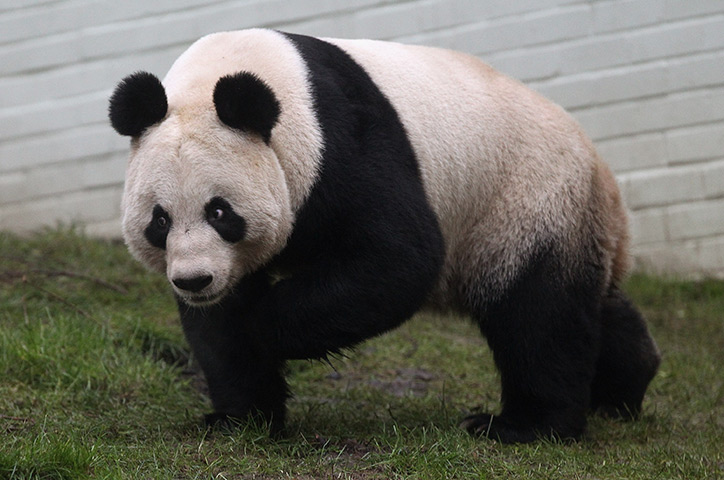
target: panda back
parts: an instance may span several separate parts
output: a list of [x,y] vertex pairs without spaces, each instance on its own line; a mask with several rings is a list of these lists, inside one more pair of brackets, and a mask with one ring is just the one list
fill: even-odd
[[[501,290],[544,245],[557,244],[567,256],[576,257],[585,248],[581,232],[589,232],[605,245],[619,245],[602,254],[602,262],[607,269],[612,257],[620,257],[626,234],[625,217],[615,182],[580,127],[563,109],[516,81],[496,71],[478,59],[462,53],[442,49],[369,40],[327,39],[344,50],[364,68],[397,110],[417,157],[428,200],[437,215],[446,244],[446,265],[441,281],[454,277],[489,278],[490,290]],[[592,186],[605,184],[609,201],[593,191]]]

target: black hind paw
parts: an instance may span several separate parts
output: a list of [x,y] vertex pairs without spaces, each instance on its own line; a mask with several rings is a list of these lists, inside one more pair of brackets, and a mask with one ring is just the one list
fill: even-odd
[[625,403],[617,405],[607,404],[600,404],[593,407],[594,412],[602,417],[609,419],[628,421],[632,421],[639,418],[641,407],[639,406],[632,407]]
[[531,443],[539,438],[532,429],[521,428],[513,425],[504,418],[495,416],[490,414],[476,414],[465,417],[459,426],[464,429],[474,436],[482,436],[505,443]]
[[459,426],[475,436],[483,436],[506,444],[523,443],[530,443],[542,439],[550,439],[558,441],[574,441],[581,437],[582,429],[558,429],[548,426],[532,426],[509,420],[504,416],[496,416],[489,414],[476,414],[465,417]]

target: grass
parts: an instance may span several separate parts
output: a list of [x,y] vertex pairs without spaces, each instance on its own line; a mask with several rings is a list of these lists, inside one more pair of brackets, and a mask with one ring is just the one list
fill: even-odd
[[532,445],[509,446],[470,437],[456,427],[464,413],[475,407],[496,410],[500,391],[490,353],[474,327],[464,320],[420,315],[395,332],[372,340],[330,365],[313,362],[291,362],[289,377],[295,396],[290,405],[288,436],[272,441],[263,430],[249,428],[231,432],[205,431],[199,421],[210,408],[203,384],[184,341],[166,279],[146,273],[127,253],[122,244],[89,239],[63,228],[23,239],[0,232],[0,435],[0,478],[74,479],[79,478],[282,478],[419,479],[432,478],[699,479],[724,478],[724,289],[719,281],[685,282],[635,275],[626,288],[644,312],[665,356],[661,370],[651,386],[640,421],[628,423],[591,417],[587,438],[570,446],[547,441]]

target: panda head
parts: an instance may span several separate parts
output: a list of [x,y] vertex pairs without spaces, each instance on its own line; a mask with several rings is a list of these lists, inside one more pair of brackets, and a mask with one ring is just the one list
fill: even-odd
[[213,304],[228,294],[240,278],[257,268],[283,248],[291,231],[292,219],[288,189],[278,159],[270,146],[272,131],[281,112],[279,103],[268,85],[251,73],[243,72],[216,78],[215,83],[167,96],[165,86],[152,74],[140,72],[126,78],[119,84],[110,100],[109,115],[113,127],[118,133],[132,137],[130,154],[122,203],[122,229],[124,238],[134,256],[151,269],[165,273],[175,292],[186,304],[197,306]]

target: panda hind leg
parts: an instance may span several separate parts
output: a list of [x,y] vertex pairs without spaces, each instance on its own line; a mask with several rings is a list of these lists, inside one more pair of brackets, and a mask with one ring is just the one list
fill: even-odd
[[582,272],[580,282],[564,281],[554,255],[547,251],[529,261],[529,266],[505,294],[493,301],[471,298],[475,317],[493,353],[495,363],[500,373],[502,392],[502,410],[499,415],[475,414],[464,419],[460,426],[474,435],[485,436],[506,443],[527,443],[543,438],[559,440],[577,440],[584,434],[590,401],[590,389],[595,370],[598,347],[597,307],[599,300],[592,294],[599,279],[595,272]]
[[647,328],[644,319],[623,292],[612,286],[602,303],[601,316],[601,346],[591,393],[591,409],[603,415],[616,418],[631,419],[637,418],[641,410],[642,401],[647,388],[655,374],[660,363],[660,355],[658,349]]

